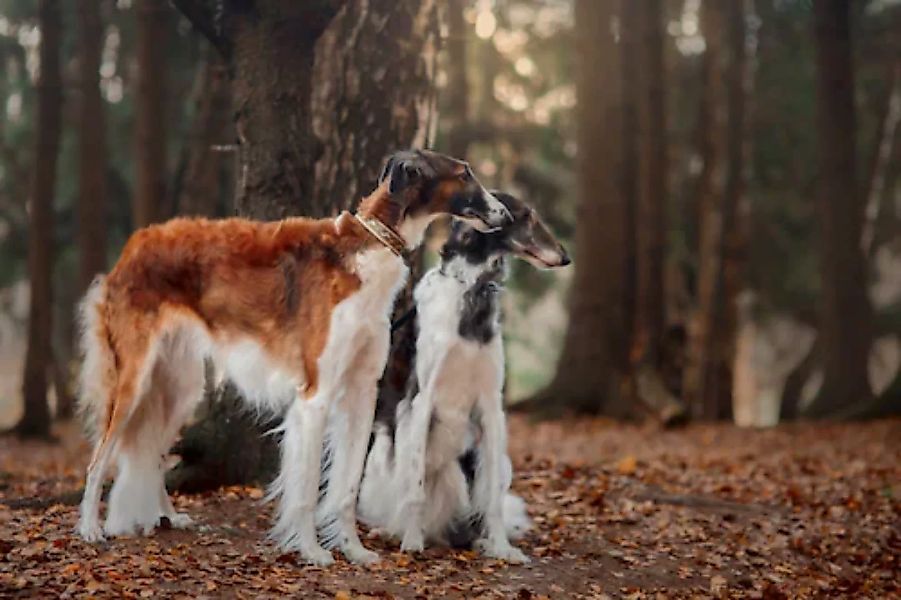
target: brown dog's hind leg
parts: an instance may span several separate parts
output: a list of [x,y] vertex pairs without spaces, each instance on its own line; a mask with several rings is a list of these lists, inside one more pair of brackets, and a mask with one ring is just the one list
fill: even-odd
[[118,448],[130,408],[132,403],[129,398],[126,402],[120,402],[122,385],[112,399],[112,413],[110,419],[97,444],[87,471],[84,493],[80,508],[80,517],[77,529],[82,538],[90,542],[101,541],[104,537],[99,518],[100,500],[103,485],[110,462]]
[[100,525],[99,513],[102,488],[110,463],[119,449],[127,426],[135,407],[136,393],[140,388],[139,376],[147,370],[144,364],[149,358],[146,344],[142,351],[130,353],[120,357],[117,385],[110,395],[109,420],[104,425],[87,471],[85,488],[80,510],[80,515],[77,531],[81,537],[90,542],[103,540],[103,531]]
[[204,376],[203,357],[191,342],[193,338],[180,328],[167,332],[159,342],[153,357],[153,367],[146,386],[144,395],[139,399],[127,424],[120,449],[117,454],[118,470],[116,481],[110,494],[105,530],[108,535],[132,535],[136,533],[150,534],[165,516],[174,527],[187,527],[192,522],[188,516],[176,513],[165,488],[166,456],[180,428],[192,413],[202,396]]

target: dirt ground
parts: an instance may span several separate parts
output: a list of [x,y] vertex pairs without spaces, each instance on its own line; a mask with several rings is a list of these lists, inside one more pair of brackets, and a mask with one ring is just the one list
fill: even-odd
[[193,516],[199,527],[190,531],[160,531],[148,538],[116,539],[97,546],[83,543],[72,532],[76,519],[75,497],[88,451],[73,425],[61,427],[56,445],[0,438],[0,597],[146,597],[474,598],[707,598],[899,597],[901,538],[901,419],[862,424],[796,424],[758,432],[721,425],[698,425],[675,431],[600,421],[570,421],[536,424],[517,417],[511,420],[511,450],[517,470],[514,488],[527,499],[536,528],[519,545],[534,559],[528,566],[513,566],[465,552],[434,547],[418,557],[400,554],[397,543],[369,540],[384,558],[373,568],[356,567],[342,560],[325,569],[303,565],[294,555],[280,553],[266,538],[272,507],[262,502],[260,488],[229,488],[216,493],[176,497],[176,506]]

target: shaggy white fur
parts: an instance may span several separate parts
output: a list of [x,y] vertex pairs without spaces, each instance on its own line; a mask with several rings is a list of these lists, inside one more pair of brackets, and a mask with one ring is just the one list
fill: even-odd
[[[486,555],[523,563],[529,559],[508,541],[520,537],[530,526],[523,501],[508,492],[512,473],[506,450],[506,431],[501,395],[504,372],[504,357],[500,335],[485,344],[462,338],[458,333],[461,299],[483,269],[457,258],[443,269],[433,268],[422,279],[414,292],[420,327],[416,350],[416,372],[420,386],[419,394],[398,404],[394,441],[387,427],[378,427],[370,450],[359,500],[361,518],[371,526],[401,539],[402,550],[421,551],[426,540],[441,541],[451,520],[478,516],[484,519],[484,537],[477,543]],[[477,443],[479,456],[472,498],[457,458]],[[472,424],[473,414],[478,415],[479,426]]]

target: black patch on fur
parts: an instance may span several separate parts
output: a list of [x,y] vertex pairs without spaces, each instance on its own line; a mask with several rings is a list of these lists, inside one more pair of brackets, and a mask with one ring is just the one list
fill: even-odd
[[464,550],[470,550],[481,535],[482,529],[482,518],[478,517],[474,519],[463,517],[455,517],[449,524],[446,529],[444,534],[447,541],[448,545],[455,549]]
[[458,332],[462,338],[484,344],[491,342],[497,333],[496,328],[499,292],[502,288],[500,281],[502,274],[502,269],[494,269],[481,274],[474,285],[464,293],[463,302]]
[[460,467],[466,479],[468,487],[471,488],[474,483],[478,459],[478,451],[477,447],[472,447],[462,454],[458,459]]
[[414,398],[419,389],[415,370],[416,350],[416,342],[418,335],[418,315],[415,308],[395,319],[391,332],[391,347],[385,371],[379,383],[379,392],[376,405],[375,422],[387,427],[393,445],[397,421],[397,408],[405,398]]
[[450,236],[441,249],[440,254],[444,264],[457,257],[461,257],[472,265],[487,264],[492,255],[504,254],[510,251],[507,236],[503,231],[484,233],[480,232],[462,222],[454,222]]
[[[482,535],[484,520],[480,513],[466,516],[457,516],[450,522],[445,532],[445,536],[450,546],[456,549],[471,549],[476,540]],[[478,461],[478,448],[474,447],[469,449],[458,458],[459,465],[465,477],[470,498],[471,499]]]

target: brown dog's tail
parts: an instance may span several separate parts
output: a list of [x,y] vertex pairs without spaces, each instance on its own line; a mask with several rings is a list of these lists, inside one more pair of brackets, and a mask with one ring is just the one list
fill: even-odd
[[80,332],[81,369],[79,379],[78,410],[90,438],[95,441],[100,438],[109,419],[111,397],[117,381],[115,352],[111,344],[111,333],[109,327],[107,299],[107,288],[104,276],[97,276],[89,288],[78,309]]

